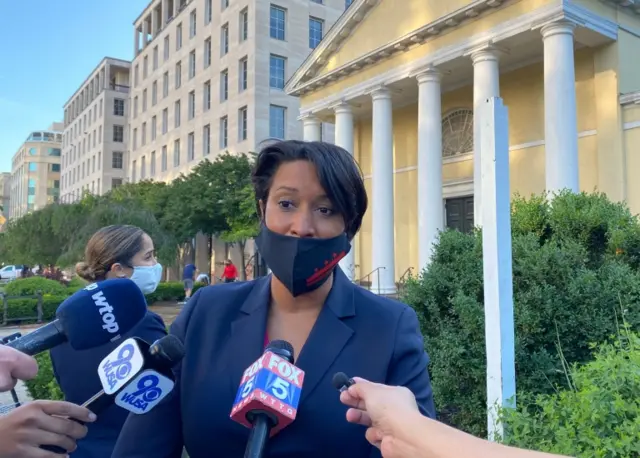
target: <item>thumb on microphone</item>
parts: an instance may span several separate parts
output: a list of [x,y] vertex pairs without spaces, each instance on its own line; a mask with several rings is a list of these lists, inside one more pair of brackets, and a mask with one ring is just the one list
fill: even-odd
[[0,346],[0,392],[7,391],[13,388],[18,380],[28,380],[34,378],[37,374],[38,370],[38,366],[35,359],[12,348],[4,346]]

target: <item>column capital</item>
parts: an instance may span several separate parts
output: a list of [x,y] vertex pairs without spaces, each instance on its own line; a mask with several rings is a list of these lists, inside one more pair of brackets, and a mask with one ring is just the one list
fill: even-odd
[[370,89],[367,93],[371,96],[374,101],[384,99],[391,99],[392,94],[391,90],[387,87],[383,85],[379,85]]
[[483,62],[489,61],[498,62],[501,54],[507,53],[505,49],[489,44],[488,44],[470,50],[467,54],[471,58],[473,65]]
[[344,100],[341,101],[331,106],[331,108],[334,112],[336,114],[348,113],[352,113],[353,109],[353,104],[350,103]]
[[567,20],[560,20],[549,23],[545,25],[541,28],[541,33],[543,37],[543,40],[551,36],[559,34],[564,34],[573,36],[576,25],[575,23]]
[[419,72],[415,75],[419,85],[424,83],[433,82],[439,83],[442,78],[442,72],[435,67],[430,66]]
[[321,122],[321,121],[315,114],[311,113],[303,113],[305,114],[301,114],[298,118],[299,121],[301,121],[305,124],[316,124]]

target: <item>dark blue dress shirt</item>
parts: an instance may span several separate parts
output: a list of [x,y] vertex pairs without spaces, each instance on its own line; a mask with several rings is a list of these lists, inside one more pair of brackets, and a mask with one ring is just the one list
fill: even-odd
[[[54,348],[50,351],[54,375],[67,401],[78,404],[82,404],[102,389],[101,383],[98,375],[98,368],[101,361],[126,338],[137,337],[151,343],[166,335],[166,328],[161,317],[152,312],[148,311],[142,322],[116,342],[88,350],[76,351],[67,343]],[[77,443],[77,449],[70,455],[74,458],[109,458],[113,451],[116,441],[129,413],[120,407],[113,405],[98,415],[96,422],[88,425],[88,435]]]
[[[333,286],[324,306],[295,364],[306,372],[296,420],[269,440],[266,458],[378,458],[381,454],[365,440],[365,427],[346,423],[346,407],[339,402],[339,394],[332,384],[333,374],[341,371],[351,376],[360,376],[373,381],[411,388],[424,414],[435,417],[431,386],[427,368],[429,361],[425,351],[416,313],[407,305],[373,294],[350,282],[340,269],[336,268]],[[184,445],[190,458],[242,458],[249,435],[248,429],[232,421],[229,416],[243,371],[260,357],[264,349],[264,340],[270,295],[270,275],[250,282],[220,284],[200,289],[190,300],[172,326],[170,331],[184,341],[186,354],[178,371],[176,389],[160,404],[146,415],[129,415],[113,455],[114,458],[180,458]]]

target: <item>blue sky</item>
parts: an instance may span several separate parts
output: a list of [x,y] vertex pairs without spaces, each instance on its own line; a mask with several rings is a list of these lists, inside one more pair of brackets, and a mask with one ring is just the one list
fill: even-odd
[[46,129],[53,121],[63,121],[63,105],[100,61],[105,56],[131,60],[133,44],[133,22],[147,5],[150,0],[29,0],[24,2],[12,1],[2,1],[2,13],[0,17],[0,172],[10,171],[12,157],[31,131]]

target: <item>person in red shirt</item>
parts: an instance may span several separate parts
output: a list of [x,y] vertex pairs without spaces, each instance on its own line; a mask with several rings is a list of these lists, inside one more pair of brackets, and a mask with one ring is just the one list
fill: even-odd
[[233,282],[236,281],[238,274],[237,268],[235,266],[231,261],[232,260],[226,260],[225,262],[225,266],[222,278],[225,283]]

